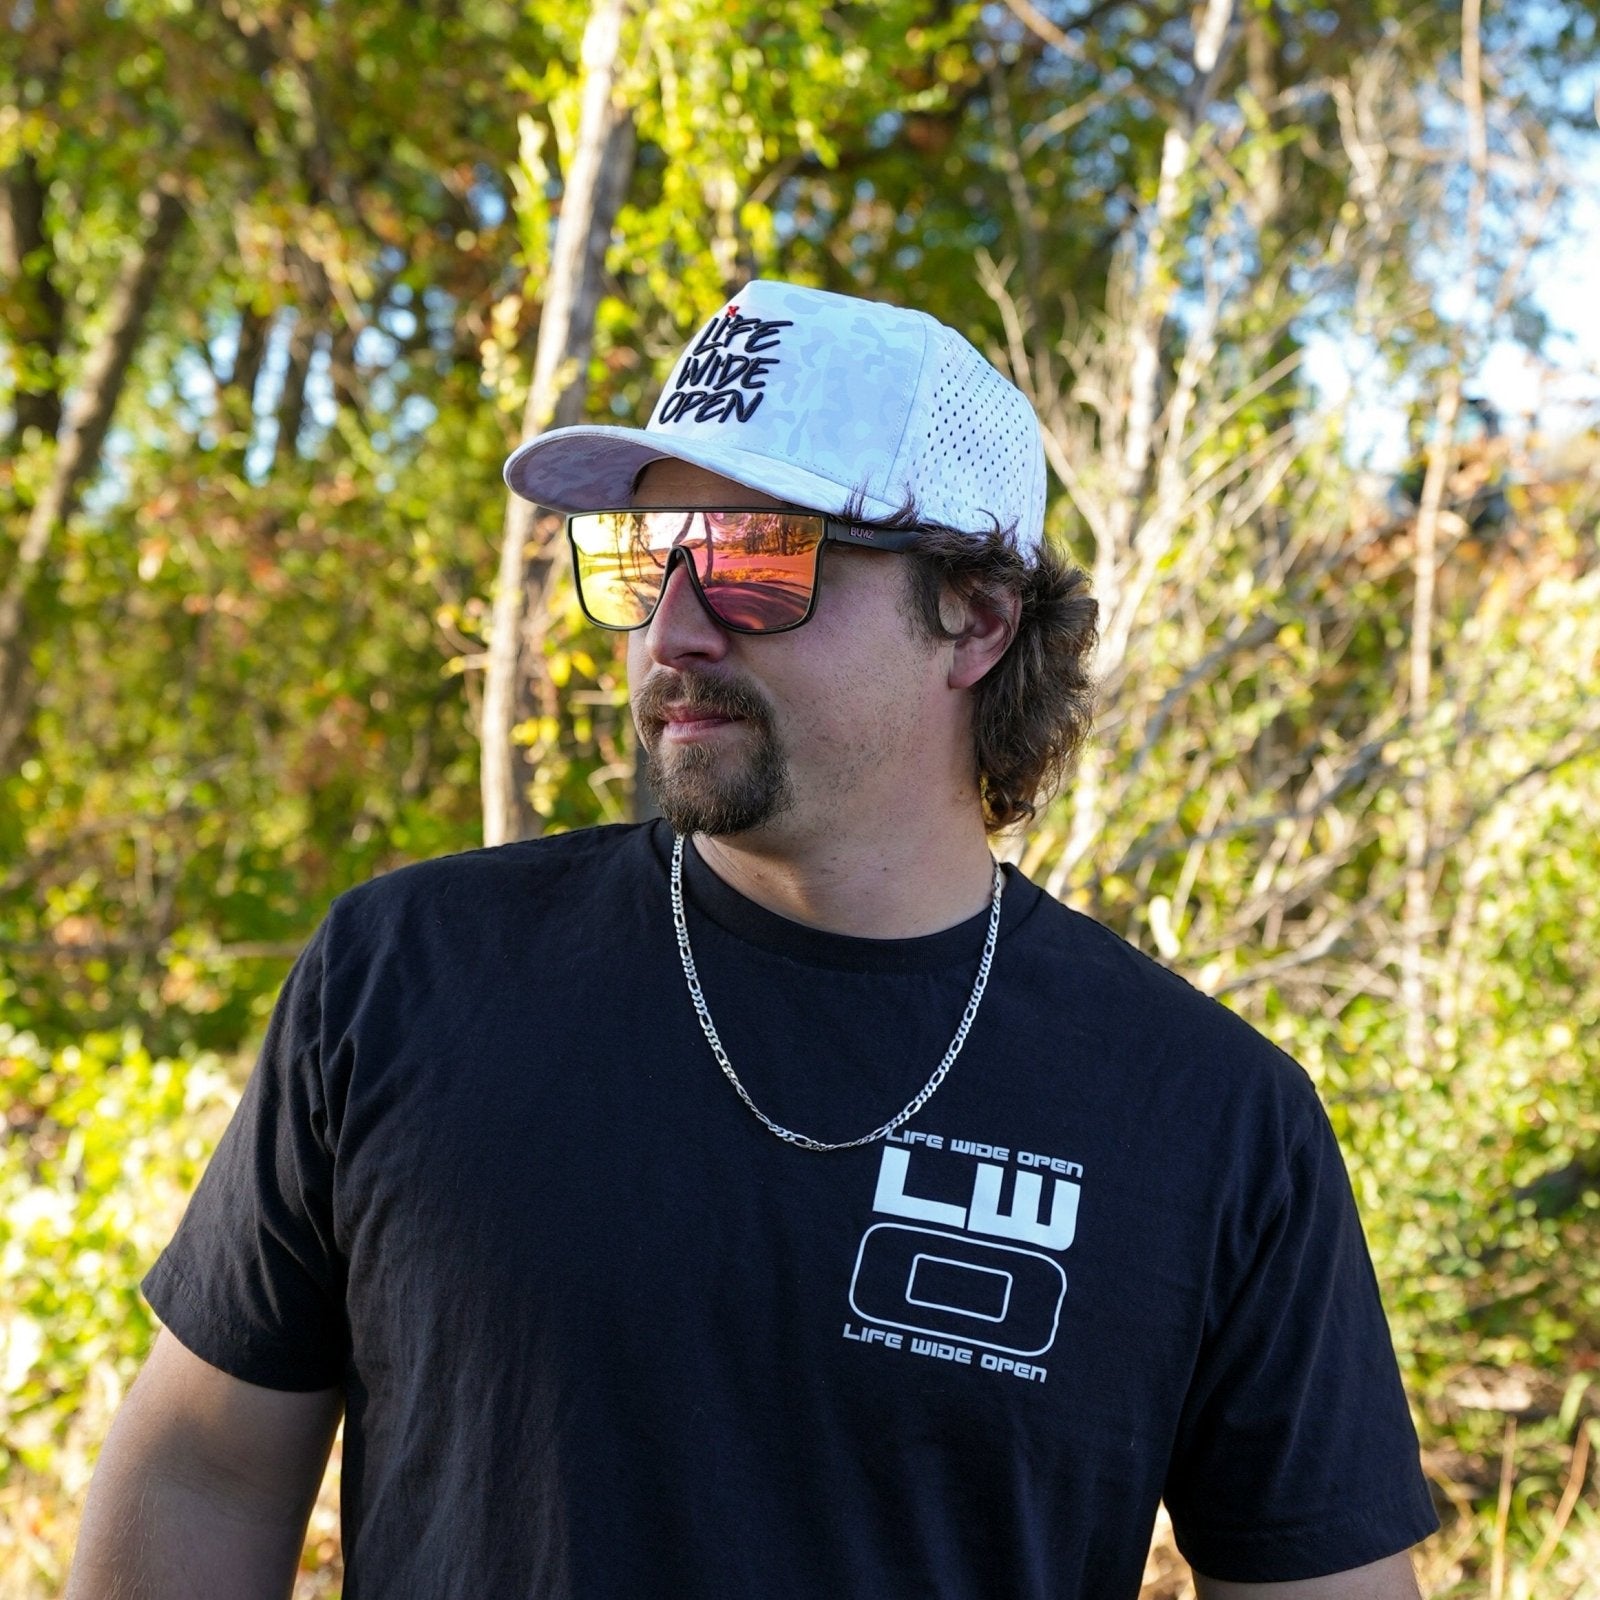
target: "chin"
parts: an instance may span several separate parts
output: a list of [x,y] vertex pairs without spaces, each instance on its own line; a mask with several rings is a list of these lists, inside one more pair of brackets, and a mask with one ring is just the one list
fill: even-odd
[[781,818],[793,808],[793,792],[785,763],[774,749],[764,758],[768,745],[741,760],[726,762],[704,747],[692,746],[664,754],[659,739],[647,752],[646,776],[652,794],[666,821],[677,833],[727,837],[749,834]]

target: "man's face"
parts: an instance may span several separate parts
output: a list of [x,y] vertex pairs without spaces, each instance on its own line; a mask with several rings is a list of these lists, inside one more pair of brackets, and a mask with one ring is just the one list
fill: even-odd
[[[651,623],[629,635],[628,658],[634,715],[647,755],[647,776],[662,812],[676,831],[715,835],[815,833],[863,806],[892,806],[916,776],[930,717],[944,711],[939,649],[916,635],[906,612],[905,568],[898,556],[831,547],[826,551],[815,613],[792,632],[763,636],[737,635],[723,628],[708,614],[677,561]],[[777,501],[697,467],[665,460],[649,466],[633,499],[639,506],[779,505]]]

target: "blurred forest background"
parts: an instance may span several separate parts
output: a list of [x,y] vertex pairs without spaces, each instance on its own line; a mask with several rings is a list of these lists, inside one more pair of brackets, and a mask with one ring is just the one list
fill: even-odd
[[[1314,1073],[1348,1152],[1446,1527],[1419,1558],[1426,1593],[1509,1600],[1600,1595],[1600,1498],[1593,1458],[1600,1334],[1600,577],[1595,409],[1501,392],[1506,353],[1553,378],[1575,358],[1534,291],[1572,242],[1594,157],[1597,0],[1005,0],[601,0],[4,0],[0,164],[0,1595],[58,1593],[97,1444],[154,1331],[136,1289],[227,1116],[286,965],[336,892],[408,859],[631,815],[634,763],[616,640],[584,625],[547,525],[508,508],[498,467],[523,432],[554,419],[644,419],[677,345],[743,278],[762,272],[919,305],[966,332],[1034,398],[1047,432],[1053,534],[1093,572],[1104,615],[1098,750],[1009,853],[1046,885],[1248,1015]],[[338,1593],[336,1514],[326,1495],[308,1541],[300,1594]],[[1150,1596],[1192,1593],[1165,1539],[1151,1553]]]

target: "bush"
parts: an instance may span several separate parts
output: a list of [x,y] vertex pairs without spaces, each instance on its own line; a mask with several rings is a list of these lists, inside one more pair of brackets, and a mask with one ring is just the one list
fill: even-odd
[[53,1051],[35,1037],[0,1024],[0,1102],[6,1116],[0,1141],[0,1519],[14,1535],[0,1545],[0,1594],[56,1593],[63,1578],[92,1464],[112,1415],[153,1341],[157,1325],[138,1291],[139,1279],[166,1242],[237,1098],[237,1084],[220,1058],[205,1053],[153,1059],[135,1034],[95,1034]]

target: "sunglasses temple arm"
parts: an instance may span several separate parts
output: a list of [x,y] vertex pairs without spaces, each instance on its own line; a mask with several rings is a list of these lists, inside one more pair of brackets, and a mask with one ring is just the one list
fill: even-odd
[[827,539],[841,544],[893,552],[904,552],[915,548],[922,536],[918,529],[881,529],[830,518],[826,524]]

